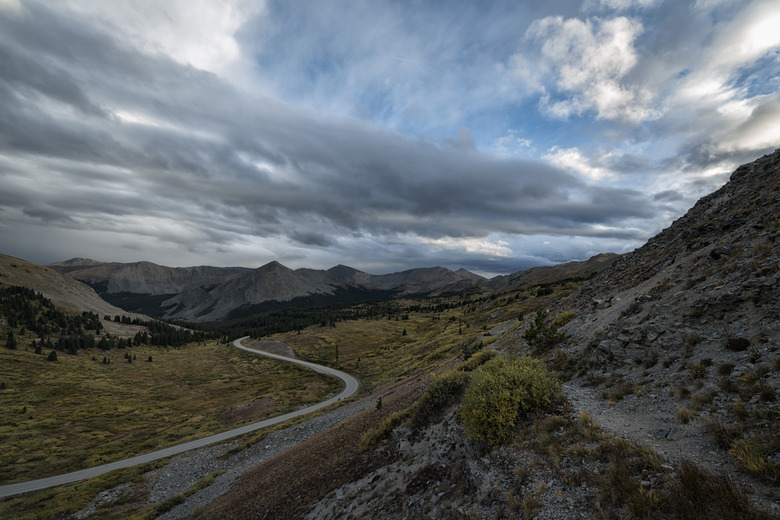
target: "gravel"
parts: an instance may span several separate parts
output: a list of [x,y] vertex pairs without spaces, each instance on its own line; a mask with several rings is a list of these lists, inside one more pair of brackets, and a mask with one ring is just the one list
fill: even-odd
[[[251,467],[345,420],[376,403],[372,399],[366,398],[324,414],[309,419],[302,423],[272,432],[261,441],[228,457],[224,457],[229,451],[240,446],[238,440],[190,451],[173,457],[166,466],[148,473],[143,477],[153,485],[146,504],[160,503],[188,491],[202,479],[217,471],[224,471],[209,486],[187,497],[185,501],[159,516],[157,520],[176,520],[188,517],[195,509],[207,506],[230,489],[234,482]],[[115,502],[131,491],[131,485],[123,484],[98,494],[86,508],[72,515],[71,519],[82,519],[95,512],[99,505],[106,502]]]
[[167,466],[156,471],[149,477],[158,479],[149,498],[149,502],[161,502],[191,488],[201,479],[216,471],[227,470],[224,474],[215,479],[212,484],[188,497],[184,503],[180,504],[157,518],[161,520],[176,520],[187,517],[197,508],[206,506],[228,491],[235,480],[251,467],[349,418],[374,404],[370,399],[365,399],[308,420],[300,424],[279,430],[269,434],[266,438],[250,447],[235,454],[223,461],[219,460],[220,456],[238,445],[236,442],[183,454],[174,458]]

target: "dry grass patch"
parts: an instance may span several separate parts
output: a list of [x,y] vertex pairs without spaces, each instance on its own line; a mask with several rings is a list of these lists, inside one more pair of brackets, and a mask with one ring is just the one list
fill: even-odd
[[677,410],[677,417],[680,422],[684,424],[688,423],[696,416],[696,412],[686,407],[679,407]]
[[[5,389],[0,390],[0,464],[4,469],[0,478],[3,484],[39,478],[105,463],[223,431],[232,427],[295,409],[302,405],[320,401],[339,389],[339,382],[308,370],[241,352],[230,346],[210,343],[177,349],[132,349],[138,360],[130,364],[122,357],[125,351],[103,352],[81,352],[77,355],[61,354],[58,362],[52,363],[24,348],[13,351],[0,349],[0,365],[4,367]],[[104,354],[111,358],[111,364],[101,363]],[[153,362],[144,361],[149,355],[153,355]]]
[[275,335],[271,339],[283,341],[292,347],[300,358],[314,362],[330,365],[359,376],[365,383],[370,384],[395,380],[431,366],[441,360],[457,355],[467,336],[459,333],[458,322],[447,319],[450,314],[409,313],[409,319],[381,319],[338,322],[335,327],[310,327],[298,333],[293,332]]
[[774,516],[756,509],[750,502],[745,495],[729,478],[721,474],[714,474],[704,471],[689,461],[684,461],[679,466],[669,494],[669,500],[670,518],[684,520],[739,519],[744,520],[771,520]]

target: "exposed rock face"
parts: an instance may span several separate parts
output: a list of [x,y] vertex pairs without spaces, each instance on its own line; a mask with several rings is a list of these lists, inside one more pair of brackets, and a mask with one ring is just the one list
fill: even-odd
[[736,170],[727,184],[712,194],[701,199],[689,212],[637,250],[621,257],[572,297],[560,303],[560,307],[575,309],[578,315],[566,328],[575,340],[580,353],[589,352],[595,365],[605,358],[633,364],[638,356],[682,354],[702,352],[716,361],[720,353],[731,353],[726,344],[729,338],[744,338],[762,357],[780,348],[780,307],[778,300],[780,273],[780,150]]

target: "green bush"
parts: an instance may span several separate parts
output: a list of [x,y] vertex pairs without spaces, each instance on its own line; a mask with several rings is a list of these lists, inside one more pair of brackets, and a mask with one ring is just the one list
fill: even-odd
[[465,343],[462,348],[462,356],[463,360],[467,360],[471,358],[475,354],[480,351],[481,351],[484,345],[482,341],[476,341],[476,339],[472,339]]
[[453,403],[462,395],[471,375],[458,371],[450,371],[433,380],[423,394],[413,406],[410,421],[411,427],[417,430],[427,426],[439,418],[445,409]]
[[557,327],[561,327],[565,325],[569,322],[575,317],[576,313],[575,311],[570,309],[571,310],[566,310],[558,314],[551,324]]
[[496,356],[497,352],[493,350],[482,350],[465,361],[458,366],[458,369],[462,371],[469,372],[474,370]]
[[550,349],[565,339],[565,334],[558,331],[558,326],[554,322],[549,324],[547,318],[548,314],[546,310],[542,309],[536,313],[533,323],[526,329],[523,337],[535,352],[542,352]]
[[551,409],[562,399],[563,395],[560,382],[545,366],[541,361],[526,357],[515,358],[507,355],[501,355],[492,359],[474,371],[464,396],[461,417],[470,436],[474,439],[484,441],[492,445],[500,444],[511,435],[518,420],[526,418],[536,412]]
[[745,338],[739,337],[729,337],[726,341],[726,347],[730,350],[735,352],[746,351],[751,344],[749,340]]
[[371,448],[380,441],[390,436],[393,430],[408,420],[411,414],[411,407],[407,409],[395,412],[390,415],[385,420],[379,427],[366,431],[362,436],[359,445],[359,451],[364,452]]
[[409,426],[416,430],[422,429],[441,417],[445,409],[456,401],[463,393],[469,381],[470,374],[460,371],[450,371],[433,380],[425,391],[413,405],[404,410],[395,412],[386,418],[382,425],[364,433],[360,441],[359,448],[361,452],[368,450],[380,441],[390,436],[393,430],[408,422]]

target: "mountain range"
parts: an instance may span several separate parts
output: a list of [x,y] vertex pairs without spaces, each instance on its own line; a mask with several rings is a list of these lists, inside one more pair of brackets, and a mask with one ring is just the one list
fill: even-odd
[[354,302],[414,295],[436,296],[450,292],[459,292],[476,287],[487,279],[463,269],[455,271],[440,267],[414,269],[382,275],[373,275],[341,264],[325,271],[303,268],[294,270],[274,261],[255,269],[236,267],[167,267],[147,262],[125,263],[106,263],[89,259],[75,258],[48,266],[92,287],[106,300],[127,309],[167,318],[203,322],[244,315],[257,311],[289,305],[295,299],[298,306],[311,306],[332,303]]
[[381,275],[370,274],[344,265],[338,265],[327,270],[301,268],[294,270],[274,261],[255,269],[240,267],[168,267],[146,262],[124,263],[109,263],[83,258],[75,258],[47,266],[90,286],[106,300],[126,310],[165,318],[201,322],[232,318],[291,305],[308,307],[339,303],[357,303],[363,301],[412,296],[435,296],[472,291],[511,290],[519,286],[547,283],[571,276],[585,277],[603,269],[619,256],[611,253],[598,255],[589,260],[538,268],[489,279],[463,269],[455,271],[441,267],[419,268]]

